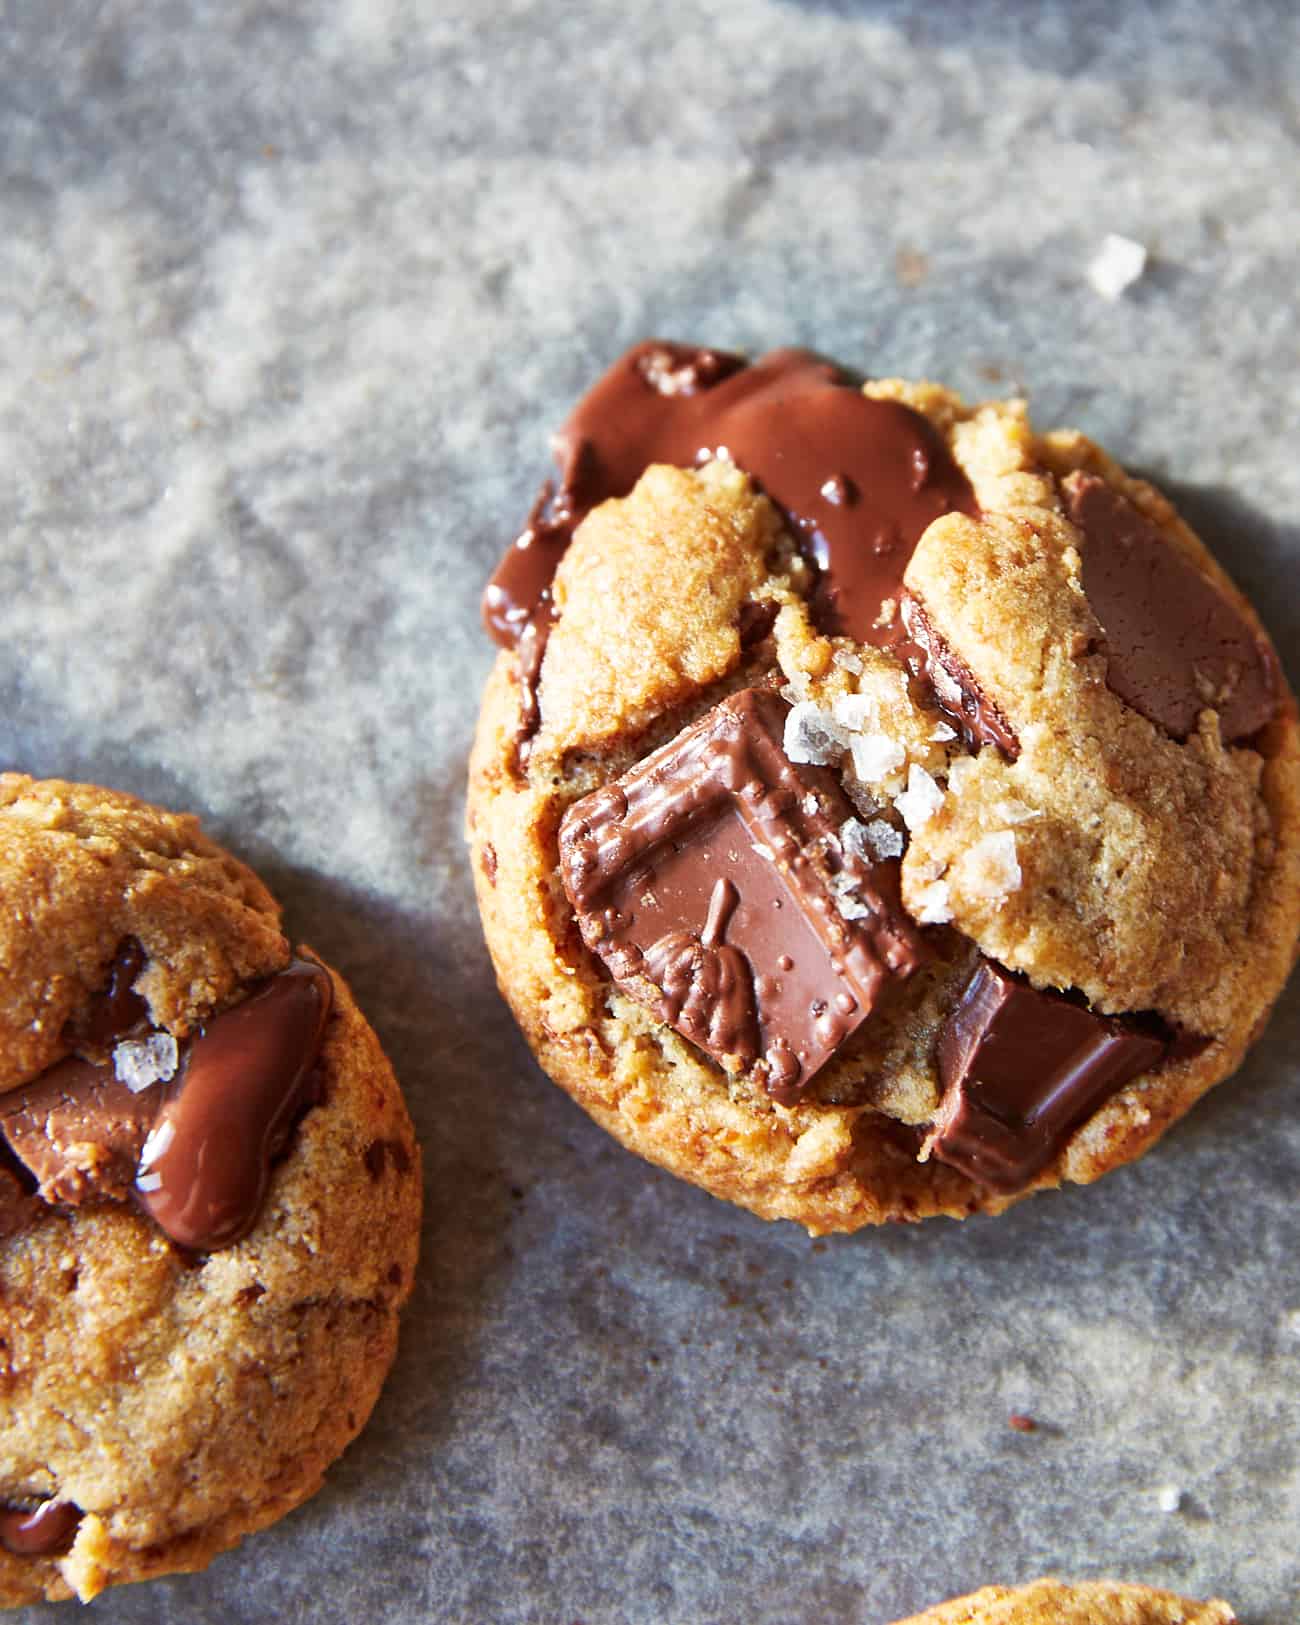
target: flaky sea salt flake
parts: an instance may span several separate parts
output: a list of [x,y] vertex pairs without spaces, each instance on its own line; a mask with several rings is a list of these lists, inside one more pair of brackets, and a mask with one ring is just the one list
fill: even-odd
[[919,924],[946,924],[952,920],[948,883],[943,880],[935,880],[916,895],[916,906],[915,917]]
[[156,1083],[170,1081],[178,1070],[179,1054],[176,1039],[165,1032],[142,1039],[124,1040],[116,1045],[113,1055],[115,1077],[133,1093],[139,1093]]
[[866,825],[866,839],[875,857],[879,860],[901,857],[904,850],[904,839],[902,832],[884,820],[873,820]]
[[884,734],[854,734],[850,741],[855,776],[864,783],[876,784],[901,767],[907,758],[904,746]]
[[786,720],[783,743],[785,754],[792,763],[826,766],[837,764],[845,749],[846,739],[830,713],[821,710],[809,701],[801,701],[793,706]]
[[1115,234],[1107,234],[1087,270],[1087,278],[1094,290],[1104,298],[1113,301],[1118,300],[1129,287],[1140,279],[1146,267],[1148,255],[1145,247],[1132,239]]
[[851,732],[865,732],[875,720],[877,708],[875,702],[870,696],[861,694],[840,695],[833,703],[833,714],[837,723]]
[[943,743],[951,741],[957,738],[957,732],[952,726],[945,722],[939,722],[929,735],[930,742]]
[[894,798],[894,805],[910,831],[915,831],[927,823],[939,809],[945,794],[933,777],[916,763],[909,765],[907,789]]

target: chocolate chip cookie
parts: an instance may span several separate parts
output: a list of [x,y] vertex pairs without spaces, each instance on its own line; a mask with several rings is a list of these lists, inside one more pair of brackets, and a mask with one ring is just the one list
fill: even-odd
[[1236,1615],[1227,1603],[1216,1600],[1198,1602],[1140,1585],[1103,1581],[1070,1585],[1051,1578],[1014,1588],[994,1586],[935,1607],[895,1625],[1236,1625]]
[[1212,1085],[1235,1070],[1291,970],[1300,922],[1300,740],[1295,702],[1257,615],[1166,500],[1077,432],[1038,433],[1017,400],[971,406],[940,386],[858,380],[808,352],[781,350],[752,363],[714,350],[648,341],[624,356],[578,406],[555,440],[558,469],[485,592],[485,622],[502,647],[482,703],[467,813],[480,911],[502,989],[544,1068],[626,1146],[724,1197],[823,1232],[894,1219],[1000,1210],[1030,1190],[1097,1176],[1140,1155]]
[[398,1312],[412,1288],[420,1209],[420,1171],[410,1123],[388,1061],[339,976],[281,934],[278,906],[256,876],[202,834],[197,821],[97,787],[0,774],[0,1563],[0,1606],[74,1595],[86,1601],[110,1585],[198,1567],[306,1499],[370,1413],[395,1352]]

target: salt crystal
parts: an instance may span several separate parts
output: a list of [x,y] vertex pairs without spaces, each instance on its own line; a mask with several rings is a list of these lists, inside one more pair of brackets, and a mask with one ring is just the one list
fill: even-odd
[[939,722],[929,735],[929,741],[939,743],[951,741],[957,737],[957,731],[947,723]]
[[833,714],[836,721],[842,726],[852,732],[862,732],[875,720],[876,704],[871,697],[859,693],[839,696],[833,703]]
[[807,701],[801,701],[793,706],[786,720],[783,743],[786,756],[793,763],[827,766],[837,764],[847,744],[844,735],[831,715]]
[[865,825],[856,819],[848,819],[840,826],[840,840],[845,850],[868,862],[900,857],[905,849],[902,833],[883,819],[876,819]]
[[139,1093],[156,1083],[170,1081],[177,1071],[179,1060],[178,1046],[175,1038],[168,1034],[163,1033],[136,1040],[124,1040],[115,1047],[113,1055],[115,1077],[133,1093]]
[[936,880],[921,890],[916,897],[915,917],[920,924],[946,924],[952,919],[950,904],[948,883],[943,880]]
[[1041,812],[1028,806],[1017,798],[1007,798],[998,803],[995,809],[995,814],[1002,823],[1016,825],[1041,817]]
[[908,780],[906,790],[894,798],[894,804],[910,831],[915,831],[928,822],[940,808],[944,793],[935,780],[927,771],[913,762],[909,768]]
[[1157,1489],[1155,1493],[1156,1503],[1159,1510],[1164,1513],[1175,1513],[1180,1509],[1183,1497],[1182,1492],[1178,1487],[1171,1485],[1166,1485]]
[[850,921],[866,917],[873,912],[857,893],[855,882],[846,875],[837,875],[833,882],[838,910],[843,918]]
[[859,674],[863,669],[863,663],[861,657],[851,651],[836,648],[833,658],[834,664],[852,673]]
[[907,757],[903,745],[883,734],[856,734],[850,740],[854,772],[858,779],[869,784],[877,783],[902,766]]
[[1108,234],[1103,240],[1099,251],[1088,266],[1087,277],[1094,290],[1108,300],[1115,301],[1141,277],[1146,267],[1147,251],[1143,245],[1131,239],[1115,234]]
[[885,820],[873,820],[866,827],[866,838],[877,859],[884,859],[900,857],[904,849],[903,834]]
[[961,860],[964,889],[970,894],[1000,903],[1021,886],[1023,875],[1018,861],[1015,835],[1010,831],[1000,831],[983,837],[966,850]]

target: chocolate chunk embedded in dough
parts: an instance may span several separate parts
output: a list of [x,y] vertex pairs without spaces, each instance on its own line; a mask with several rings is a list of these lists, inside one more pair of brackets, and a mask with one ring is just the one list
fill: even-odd
[[899,600],[900,618],[908,640],[895,645],[894,652],[905,661],[941,709],[956,724],[966,742],[976,748],[989,743],[998,746],[1013,762],[1021,754],[1018,738],[998,705],[985,693],[972,672],[933,625],[922,602],[906,590]]
[[162,1090],[156,1085],[136,1094],[116,1079],[111,1062],[99,1065],[73,1057],[57,1064],[32,1083],[0,1098],[0,1134],[37,1183],[39,1197],[47,1203],[79,1205],[94,1197],[128,1198],[134,1181],[138,1159],[162,1101]]
[[37,1558],[61,1555],[71,1548],[83,1515],[81,1509],[71,1502],[51,1498],[30,1511],[0,1506],[0,1545],[13,1555]]
[[837,832],[853,812],[833,774],[788,762],[781,743],[788,707],[774,692],[754,688],[732,696],[617,781],[570,807],[560,831],[561,875],[587,945],[603,959],[617,983],[731,1071],[749,1073],[779,1099],[792,1101],[870,1013],[887,975],[908,976],[924,958],[922,939],[899,902],[897,860],[870,862],[841,846]]
[[1171,1042],[1131,1020],[1102,1016],[1058,994],[1040,991],[987,959],[978,966],[940,1035],[938,1056],[943,1095],[929,1143],[931,1154],[992,1189],[1014,1192],[1028,1183],[1058,1152],[1071,1132],[1122,1086],[1165,1060]]
[[253,1227],[265,1193],[272,1159],[283,1147],[299,1110],[308,1103],[311,1075],[333,999],[329,974],[313,961],[297,960],[246,998],[208,1022],[190,1044],[180,1073],[172,1083],[141,1156],[136,1189],[140,1203],[174,1242],[204,1252],[231,1245]]
[[1173,548],[1156,525],[1102,478],[1075,472],[1062,482],[1069,518],[1084,534],[1082,586],[1106,637],[1107,684],[1124,701],[1174,737],[1183,740],[1194,731],[1198,714],[1209,707],[1218,712],[1222,737],[1230,742],[1249,738],[1272,719],[1279,705],[1280,683],[1275,657],[1267,643],[1217,587]]

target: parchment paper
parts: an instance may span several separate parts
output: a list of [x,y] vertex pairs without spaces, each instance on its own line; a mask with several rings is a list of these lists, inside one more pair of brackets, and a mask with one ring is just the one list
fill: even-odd
[[[1300,546],[1295,305],[1298,22],[1287,0],[895,4],[776,0],[421,4],[414,0],[16,0],[0,16],[0,763],[119,786],[200,813],[285,899],[292,929],[345,971],[398,1066],[425,1148],[430,1198],[422,1270],[397,1367],[374,1421],[315,1501],[205,1574],[102,1597],[97,1621],[880,1622],[987,1581],[1114,1574],[1233,1599],[1252,1625],[1292,1625],[1300,1615],[1300,1223],[1300,1003],[1293,988],[1248,1065],[1137,1167],[1000,1217],[816,1243],[721,1204],[624,1154],[538,1073],[497,998],[477,928],[460,835],[464,762],[490,648],[476,625],[479,587],[546,471],[546,437],[577,393],[627,344],[651,332],[755,349],[804,342],[872,372],[932,375],[975,395],[1027,391],[1041,423],[1074,422],[1172,489],[1258,602],[1296,680]],[[1085,269],[1109,231],[1148,247],[1147,274],[1116,303],[1092,290]]]

